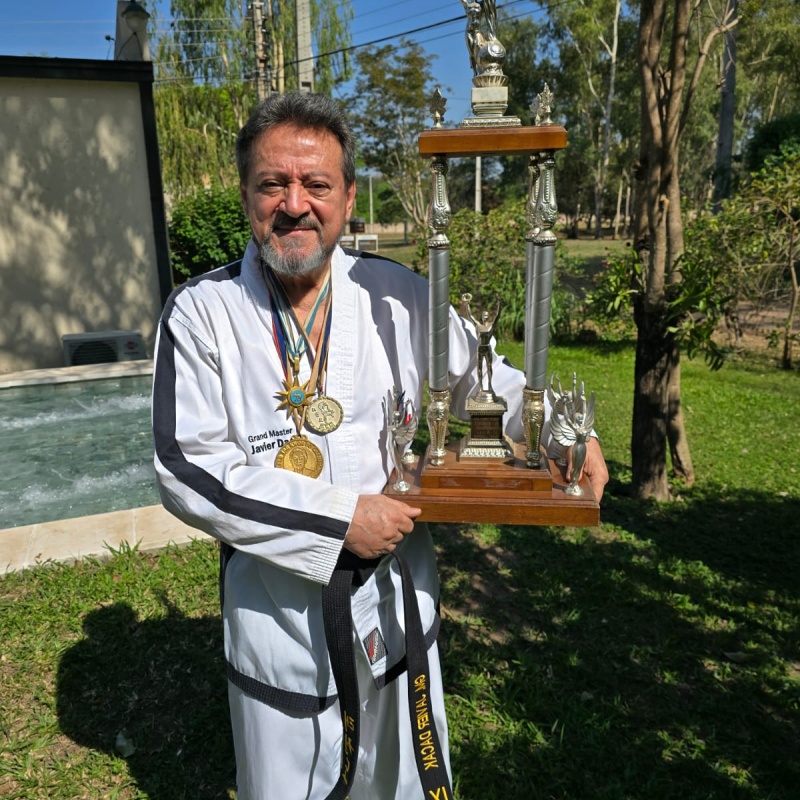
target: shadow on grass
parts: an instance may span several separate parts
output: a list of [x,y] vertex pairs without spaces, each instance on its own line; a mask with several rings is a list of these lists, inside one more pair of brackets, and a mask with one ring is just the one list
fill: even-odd
[[462,800],[490,800],[511,795],[529,798],[726,798],[786,800],[799,796],[800,654],[798,643],[798,525],[800,502],[750,492],[729,503],[710,495],[665,509],[608,496],[603,527],[594,530],[498,526],[479,537],[454,526],[436,525],[433,535],[439,547],[445,620],[440,637],[451,718],[452,760]]
[[[444,621],[440,641],[451,728],[452,759],[460,800],[497,800],[511,796],[534,800],[712,800],[795,800],[800,782],[800,678],[799,501],[743,491],[733,497],[706,489],[688,494],[685,502],[656,507],[609,493],[604,501],[604,527],[590,530],[500,526],[484,529],[480,537],[466,527],[433,525],[439,551]],[[220,618],[212,615],[188,619],[162,598],[166,614],[142,621],[125,602],[98,608],[84,617],[85,638],[64,652],[58,668],[57,706],[61,730],[78,744],[112,754],[120,731],[137,749],[125,759],[141,794],[155,800],[224,800],[234,783],[234,766],[227,707]]]
[[[58,668],[57,707],[61,730],[78,744],[104,752],[124,755],[140,791],[152,800],[223,800],[236,779],[227,703],[227,692],[222,654],[222,626],[218,617],[188,618],[167,604],[168,616],[140,622],[129,605],[120,603],[93,610],[84,619],[85,638],[64,653]],[[120,733],[136,750],[130,754],[124,753],[124,741],[116,739]]]

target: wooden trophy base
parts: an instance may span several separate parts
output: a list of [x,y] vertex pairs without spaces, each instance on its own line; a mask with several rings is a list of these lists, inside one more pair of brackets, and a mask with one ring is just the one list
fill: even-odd
[[461,443],[457,441],[446,444],[445,463],[439,467],[428,464],[428,455],[405,468],[404,477],[411,487],[407,492],[397,492],[392,488],[397,479],[394,473],[383,494],[422,509],[420,521],[439,522],[514,524],[525,525],[586,526],[599,525],[599,505],[586,478],[581,479],[582,496],[565,495],[564,490],[568,482],[553,459],[547,459],[547,469],[536,470],[526,467],[523,444],[513,443],[513,455],[505,459],[458,459]]

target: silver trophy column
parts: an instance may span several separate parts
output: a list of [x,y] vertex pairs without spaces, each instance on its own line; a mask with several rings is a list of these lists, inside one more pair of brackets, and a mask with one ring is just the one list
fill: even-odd
[[[428,218],[428,223],[431,235],[427,242],[429,257],[429,373],[428,377],[430,398],[426,416],[430,434],[429,463],[434,466],[444,465],[451,398],[449,387],[449,312],[450,308],[449,289],[450,242],[446,234],[451,218],[446,179],[448,160],[443,154],[431,158],[432,181]],[[441,121],[445,110],[446,102],[437,87],[431,103],[431,110],[434,121],[433,129],[442,129]]]
[[[530,176],[528,208],[527,213],[529,228],[526,235],[526,298],[525,363],[526,387],[523,391],[523,408],[522,415],[525,434],[526,462],[531,469],[546,469],[547,463],[540,448],[544,419],[544,398],[547,370],[555,246],[557,239],[552,229],[557,220],[557,208],[554,181],[555,162],[552,151],[542,151],[530,157],[529,172]],[[546,85],[533,107],[536,125],[553,125],[550,117],[552,94]]]

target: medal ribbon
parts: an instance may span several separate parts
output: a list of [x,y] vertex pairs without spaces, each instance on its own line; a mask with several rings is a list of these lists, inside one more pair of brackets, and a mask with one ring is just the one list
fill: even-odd
[[[290,389],[289,374],[291,370],[293,383],[298,381],[300,360],[305,353],[314,353],[311,363],[312,369],[309,384],[321,392],[327,362],[328,348],[331,326],[331,307],[330,272],[328,272],[305,322],[301,324],[282,286],[270,269],[262,262],[262,270],[270,296],[273,325],[273,341],[280,356],[284,372],[286,387]],[[312,346],[309,338],[319,310],[323,303],[325,304],[323,324],[316,350]],[[304,403],[301,412],[296,406],[291,410],[298,436],[304,426],[307,407]],[[295,340],[295,331],[299,332],[300,336],[299,340]]]
[[[301,334],[303,341],[298,349],[302,352],[316,352],[316,360],[312,366],[316,366],[318,360],[320,366],[316,373],[317,377],[309,381],[316,389],[319,395],[324,395],[324,377],[326,372],[329,349],[328,345],[331,327],[331,318],[328,312],[332,295],[330,288],[330,272],[329,272],[306,321],[305,326],[301,324],[293,308],[286,297],[282,285],[278,285],[288,314],[284,313],[282,320],[284,326],[288,325],[287,317],[291,318],[295,327]],[[327,299],[325,322],[316,349],[313,348],[309,339],[317,313],[322,302]]]
[[[329,296],[330,284],[330,272],[326,276],[304,325],[300,323],[282,286],[270,269],[262,263],[262,269],[271,299],[271,311],[273,318],[273,335],[279,350],[283,364],[287,364],[287,355],[294,359],[299,358],[311,349],[309,337],[320,307]],[[300,340],[296,342],[294,334],[295,328],[300,334]]]

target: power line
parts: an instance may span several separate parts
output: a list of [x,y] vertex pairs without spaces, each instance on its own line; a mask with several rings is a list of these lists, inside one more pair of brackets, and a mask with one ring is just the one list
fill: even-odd
[[[435,29],[458,22],[464,22],[464,15],[460,15],[448,19],[382,37],[366,42],[348,46],[309,57],[288,62],[285,66],[291,66],[310,60],[314,61],[320,59],[343,54],[367,47],[430,30]],[[189,82],[193,83],[200,77],[188,76],[157,79],[155,84],[170,82]],[[522,2],[531,2],[531,0],[511,0],[501,6],[501,10],[513,5],[517,5]],[[519,12],[521,13],[506,17],[507,22],[527,16],[529,12]],[[567,4],[571,0],[561,0],[550,5],[549,8]],[[237,82],[235,79],[220,81],[221,86]],[[200,61],[214,59],[220,56],[208,56],[200,59],[192,59]],[[430,38],[422,41],[434,41],[444,36]],[[169,62],[159,62],[156,66]]]

